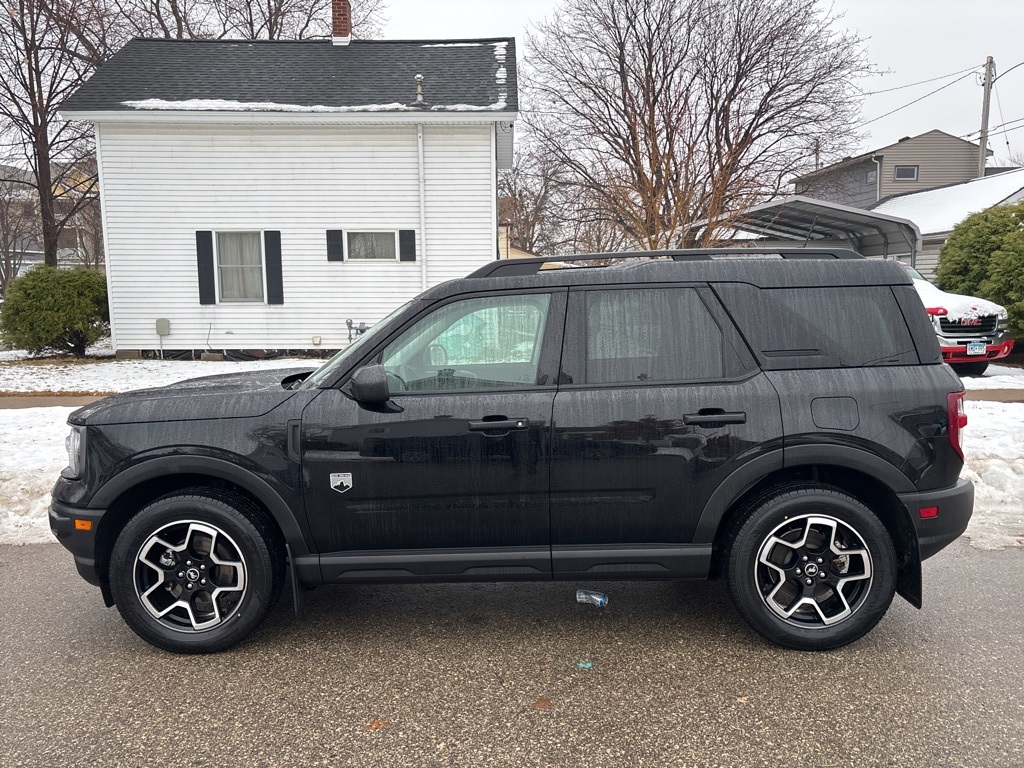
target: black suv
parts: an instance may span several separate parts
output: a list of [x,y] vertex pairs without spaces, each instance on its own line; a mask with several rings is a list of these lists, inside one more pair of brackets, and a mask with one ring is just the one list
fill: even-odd
[[144,640],[183,653],[220,651],[243,639],[260,623],[290,574],[297,608],[303,586],[363,582],[652,579],[725,577],[739,611],[756,631],[780,645],[806,650],[834,648],[860,638],[881,619],[896,592],[921,607],[921,562],[961,535],[972,513],[973,486],[958,477],[962,467],[963,385],[941,358],[935,335],[910,279],[897,263],[865,260],[853,252],[794,250],[755,254],[736,250],[593,256],[554,263],[539,259],[498,262],[427,291],[389,316],[316,371],[215,376],[108,398],[71,414],[68,466],[54,488],[49,524],[80,570]]

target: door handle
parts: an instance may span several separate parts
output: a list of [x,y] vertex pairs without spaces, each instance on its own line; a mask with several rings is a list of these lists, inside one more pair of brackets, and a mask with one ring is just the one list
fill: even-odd
[[471,431],[484,431],[482,432],[498,431],[507,432],[511,430],[521,430],[528,429],[529,425],[529,420],[525,418],[516,418],[510,419],[501,418],[492,420],[485,419],[480,421],[470,421],[467,428]]
[[705,408],[694,414],[684,414],[683,421],[685,425],[692,425],[715,426],[726,424],[737,424],[746,423],[746,412],[726,412],[722,409],[712,408]]

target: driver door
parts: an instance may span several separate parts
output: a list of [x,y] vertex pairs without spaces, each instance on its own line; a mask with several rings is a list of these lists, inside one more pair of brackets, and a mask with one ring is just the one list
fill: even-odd
[[387,372],[391,399],[385,408],[360,405],[338,389],[325,390],[306,407],[302,420],[302,461],[308,519],[321,555],[322,572],[327,581],[519,578],[550,578],[549,471],[552,415],[567,291],[548,291],[456,297],[421,313],[370,355],[364,364],[381,363]]

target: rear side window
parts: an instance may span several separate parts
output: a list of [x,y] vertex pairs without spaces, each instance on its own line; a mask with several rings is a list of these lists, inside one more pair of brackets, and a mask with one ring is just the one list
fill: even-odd
[[758,289],[750,284],[715,284],[715,289],[765,369],[776,370],[801,368],[856,367],[918,364],[919,360],[908,328],[891,288],[886,286],[814,287],[776,289]]
[[585,291],[585,375],[587,384],[609,384],[716,380],[735,373],[740,364],[731,347],[726,344],[721,330],[696,291],[690,288],[661,288],[657,289],[625,289]]

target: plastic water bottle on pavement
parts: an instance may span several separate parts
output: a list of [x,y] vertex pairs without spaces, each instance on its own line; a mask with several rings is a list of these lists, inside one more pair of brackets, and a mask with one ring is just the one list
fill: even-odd
[[589,604],[602,608],[606,606],[608,602],[608,597],[606,594],[591,590],[581,589],[576,592],[576,598],[578,603]]

